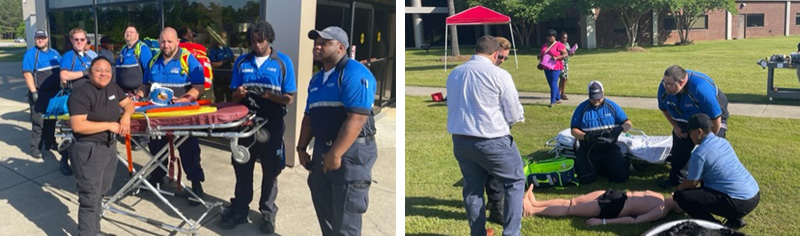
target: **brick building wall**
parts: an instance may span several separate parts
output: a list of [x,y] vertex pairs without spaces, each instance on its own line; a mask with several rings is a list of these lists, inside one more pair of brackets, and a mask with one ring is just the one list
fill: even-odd
[[[597,46],[602,48],[613,47],[625,47],[628,40],[626,32],[623,25],[619,19],[619,15],[613,11],[600,9],[596,11],[596,34]],[[652,13],[648,13],[639,21],[639,30],[637,38],[637,45],[652,45],[652,24],[651,19]]]
[[[732,15],[731,24],[731,38],[749,38],[783,36],[785,28],[786,10],[786,1],[736,1],[738,15]],[[611,11],[598,10],[595,17],[596,21],[597,43],[598,47],[623,47],[627,41],[627,37],[619,22],[617,14]],[[708,13],[708,29],[691,29],[689,35],[689,39],[694,41],[715,40],[723,40],[726,36],[726,10],[716,10]],[[640,22],[640,31],[636,40],[639,45],[652,45],[652,14],[646,14]],[[666,31],[664,24],[665,13],[660,13],[658,22],[659,32],[659,42],[663,44],[674,44],[680,40],[677,30]],[[789,17],[789,27],[791,35],[800,34],[800,24],[796,24],[796,17],[800,12],[800,2],[792,2]],[[756,27],[744,27],[744,31],[739,29],[747,22],[739,20],[739,15],[746,19],[745,14],[763,14],[764,26]]]
[[799,12],[800,14],[800,2],[793,2],[792,4],[791,2],[790,16],[789,18],[790,22],[789,26],[790,32],[791,35],[800,34],[800,25],[796,24],[796,17]]
[[[745,7],[738,7],[742,5],[737,1],[738,12],[739,16],[733,14],[731,26],[732,38],[753,38],[762,37],[783,36],[785,27],[785,10],[786,2],[745,2]],[[745,29],[743,33],[741,29],[743,27],[739,24],[745,24],[739,19],[739,17],[746,14],[764,14],[764,27],[744,27]],[[794,22],[790,22],[790,26],[791,28]],[[724,24],[720,26],[724,27]]]
[[[718,10],[716,11],[712,11],[708,13],[707,22],[707,29],[691,29],[689,32],[689,40],[696,41],[725,39],[726,25],[726,10]],[[663,30],[659,33],[662,44],[673,44],[680,41],[679,30]],[[659,16],[659,29],[665,29],[665,13]]]

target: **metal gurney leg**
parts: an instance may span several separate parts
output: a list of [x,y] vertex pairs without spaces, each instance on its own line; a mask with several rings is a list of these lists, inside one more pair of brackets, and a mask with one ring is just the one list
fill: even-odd
[[[135,173],[129,181],[107,201],[103,203],[103,209],[135,218],[152,225],[174,231],[190,234],[197,234],[202,221],[216,206],[222,206],[222,202],[209,203],[200,198],[192,191],[187,191],[191,200],[198,201],[208,209],[195,221],[189,219],[167,200],[163,195],[175,195],[172,193],[163,191],[149,183],[146,179],[156,168],[169,169],[161,163],[168,158],[169,145],[166,145],[153,156],[149,150],[148,146],[142,145],[135,139],[130,140],[142,146],[144,152],[152,158]],[[152,128],[148,124],[148,131],[143,134],[133,134],[133,136],[156,137],[161,137],[169,133],[174,134],[176,147],[182,144],[190,137],[221,137],[229,140],[235,160],[239,161],[243,159],[236,156],[250,158],[246,147],[236,145],[238,138],[249,137],[267,123],[266,119],[258,118],[253,115],[249,115],[238,121],[224,124],[183,126],[160,126]],[[159,200],[168,206],[182,220],[180,224],[173,225],[146,217],[126,210],[114,207],[114,203],[120,206],[119,201],[128,193],[143,188],[154,193]],[[225,132],[214,132],[214,129],[226,129],[240,126],[246,122],[251,120],[253,124],[238,132],[229,131]],[[178,182],[185,189],[189,188],[182,182]],[[119,154],[117,158],[122,158]],[[126,165],[128,161],[123,161]]]

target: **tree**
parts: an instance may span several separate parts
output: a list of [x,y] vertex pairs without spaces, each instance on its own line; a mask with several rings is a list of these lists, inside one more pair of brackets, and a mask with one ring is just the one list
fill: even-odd
[[674,17],[679,34],[680,42],[682,44],[690,43],[689,36],[689,29],[699,18],[708,12],[714,10],[723,9],[732,12],[735,16],[736,12],[736,5],[734,0],[668,0],[666,6],[668,7],[669,11]]
[[482,5],[503,14],[507,15],[511,17],[513,30],[522,46],[530,46],[531,39],[531,35],[534,31],[535,27],[538,22],[561,18],[572,9],[576,9],[580,12],[588,10],[585,4],[575,4],[575,2],[568,0],[468,0],[469,5]]
[[0,18],[0,34],[5,35],[14,34],[19,24],[22,20],[22,2],[18,0],[0,0]]
[[[636,40],[638,35],[640,22],[643,17],[650,14],[652,10],[663,7],[663,0],[586,0],[590,2],[590,5],[599,8],[604,11],[611,11],[616,13],[619,19],[623,24],[626,31],[628,42],[628,47],[633,47],[637,46]],[[689,1],[697,1],[695,0],[686,0]]]
[[[457,27],[455,26],[450,26],[451,31],[452,47],[452,55],[455,56],[459,56],[460,54],[459,46],[458,41]],[[448,4],[449,14],[450,16],[455,15],[455,6],[453,0],[448,0]]]

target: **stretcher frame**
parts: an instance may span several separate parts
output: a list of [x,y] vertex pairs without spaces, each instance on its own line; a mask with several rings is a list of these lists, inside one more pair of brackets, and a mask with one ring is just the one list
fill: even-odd
[[[102,202],[103,215],[109,211],[135,218],[149,224],[165,229],[192,235],[199,235],[200,222],[215,208],[222,206],[222,202],[206,202],[192,191],[181,181],[177,181],[174,175],[169,179],[173,182],[178,182],[185,193],[189,193],[188,199],[199,203],[206,208],[205,212],[196,220],[189,219],[163,195],[176,196],[175,192],[161,190],[158,186],[154,186],[147,181],[147,177],[157,168],[169,171],[162,161],[169,160],[169,145],[165,145],[154,156],[148,146],[143,144],[138,139],[130,138],[131,143],[140,146],[145,153],[149,156],[150,160],[137,171],[132,167],[128,167],[133,170],[131,179],[110,198]],[[147,125],[145,132],[131,132],[131,137],[141,137],[161,139],[168,135],[173,135],[174,148],[180,147],[189,137],[207,137],[224,138],[228,140],[234,161],[244,163],[249,160],[250,154],[247,147],[238,144],[238,139],[250,137],[263,126],[267,123],[267,119],[255,116],[252,112],[237,120],[221,124],[193,125],[151,125],[150,119],[146,113],[136,112],[143,115]],[[142,189],[152,192],[160,201],[168,206],[182,221],[177,224],[170,224],[113,206],[118,205],[125,207],[119,203],[128,192],[137,195]],[[72,130],[64,120],[58,120],[56,127],[56,137],[60,137],[64,140],[59,146],[59,151],[66,150],[74,141]],[[116,157],[128,168],[127,159],[119,151]],[[228,130],[220,131],[214,130],[235,128],[243,125],[247,125],[244,129],[238,132]]]

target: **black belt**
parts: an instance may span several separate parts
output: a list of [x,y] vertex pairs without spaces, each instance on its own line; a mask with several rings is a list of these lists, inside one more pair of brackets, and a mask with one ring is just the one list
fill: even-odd
[[87,141],[82,140],[78,140],[77,142],[89,144],[91,144],[105,146],[109,147],[115,144],[116,142],[116,140],[112,139],[108,141],[91,141],[87,140]]

